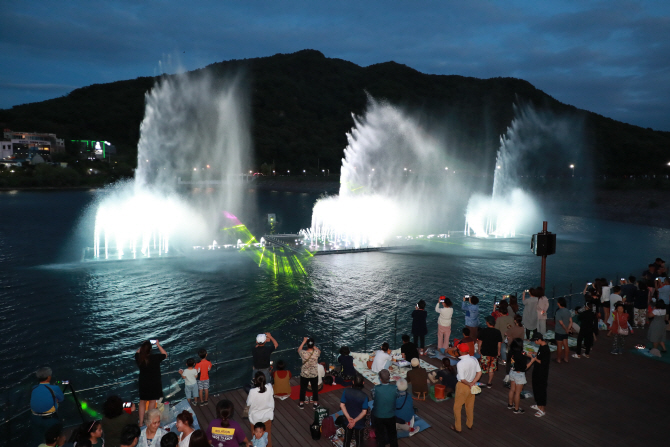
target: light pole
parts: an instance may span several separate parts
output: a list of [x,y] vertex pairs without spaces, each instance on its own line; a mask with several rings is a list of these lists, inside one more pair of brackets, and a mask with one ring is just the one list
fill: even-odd
[[570,167],[572,171],[572,176],[574,179],[574,168],[575,168],[574,164],[572,164],[568,167]]

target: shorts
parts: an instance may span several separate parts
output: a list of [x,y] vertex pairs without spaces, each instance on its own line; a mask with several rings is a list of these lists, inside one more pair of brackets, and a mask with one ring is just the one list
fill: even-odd
[[198,397],[198,383],[190,385],[185,385],[185,389],[186,399],[190,399]]
[[198,380],[197,384],[198,388],[198,390],[208,390],[209,388],[209,379],[205,380]]
[[526,379],[525,372],[519,372],[512,370],[509,375],[510,381],[514,382],[518,385],[523,385],[527,383]]
[[558,341],[563,341],[568,339],[568,334],[561,334],[555,333],[555,340]]
[[479,360],[480,366],[482,370],[482,373],[491,373],[497,371],[498,368],[497,363],[497,357],[489,356],[482,356]]

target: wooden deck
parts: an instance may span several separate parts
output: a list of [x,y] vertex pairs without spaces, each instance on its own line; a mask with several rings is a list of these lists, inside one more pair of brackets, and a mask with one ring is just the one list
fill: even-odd
[[[533,399],[521,400],[521,407],[527,411],[519,416],[506,408],[508,390],[501,385],[504,372],[497,372],[492,389],[483,389],[476,399],[473,431],[465,429],[459,434],[448,429],[453,423],[453,400],[437,403],[429,399],[415,402],[419,415],[433,426],[413,437],[399,440],[399,446],[455,446],[564,446],[568,445],[621,446],[666,445],[668,439],[667,418],[670,412],[670,364],[648,358],[629,352],[616,356],[610,354],[611,340],[601,333],[589,359],[570,359],[570,364],[558,364],[553,361],[550,369],[547,412],[545,417],[537,418],[529,407],[535,403]],[[309,426],[314,416],[310,405],[301,411],[291,398],[283,401],[276,400],[275,417],[272,426],[273,445],[277,447],[316,445],[332,445],[327,439],[311,440]],[[214,417],[215,404],[223,397],[234,402],[236,411],[235,420],[241,424],[250,440],[249,421],[239,417],[246,400],[246,393],[241,389],[210,397],[208,406],[194,408],[201,426],[206,427]],[[332,412],[338,411],[342,390],[319,395],[320,404]],[[627,350],[644,341],[646,329],[629,336],[625,346]],[[371,384],[366,382],[366,390],[370,396]],[[529,382],[524,389],[531,390],[529,373]],[[488,381],[485,374],[481,381]]]

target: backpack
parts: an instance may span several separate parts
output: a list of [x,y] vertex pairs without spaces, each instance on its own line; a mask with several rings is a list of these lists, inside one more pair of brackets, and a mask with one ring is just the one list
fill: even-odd
[[332,417],[327,417],[323,420],[321,428],[321,432],[324,437],[329,438],[335,435],[336,431],[336,429],[334,421]]

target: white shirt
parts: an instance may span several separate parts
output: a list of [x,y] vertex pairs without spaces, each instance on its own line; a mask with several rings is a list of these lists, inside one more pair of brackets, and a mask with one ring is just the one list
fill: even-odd
[[451,322],[453,313],[453,307],[443,307],[442,303],[438,302],[435,307],[435,311],[440,314],[438,320],[438,324],[446,327],[451,326]]
[[197,379],[198,371],[194,368],[192,369],[187,369],[183,371],[182,376],[184,377],[184,381],[185,385],[193,385],[197,384]]
[[610,301],[610,294],[611,288],[608,286],[604,286],[603,285],[602,290],[601,302],[606,302]]
[[465,380],[468,382],[472,382],[476,376],[477,372],[481,372],[481,368],[478,361],[473,357],[467,354],[461,356],[459,361],[456,366],[457,366],[457,380]]
[[615,307],[616,303],[623,300],[623,299],[620,295],[611,293],[613,294],[609,294],[608,299],[610,303],[611,313],[615,313]]
[[389,360],[392,360],[392,356],[381,350],[376,351],[374,360],[372,364],[371,369],[373,372],[377,373],[386,368],[386,365]]
[[260,389],[257,387],[250,390],[246,403],[249,407],[249,420],[251,424],[273,420],[274,416],[274,411],[275,405],[273,388],[271,384],[266,384],[266,391],[263,393],[259,393]]
[[325,369],[323,365],[319,364],[317,365],[318,369],[318,386],[321,386],[323,382],[323,378],[325,377]]
[[190,433],[190,434],[186,436],[183,440],[179,441],[178,447],[189,447],[190,442],[190,438],[193,432]]
[[654,309],[652,312],[653,315],[658,316],[665,316],[666,314],[666,309]]

